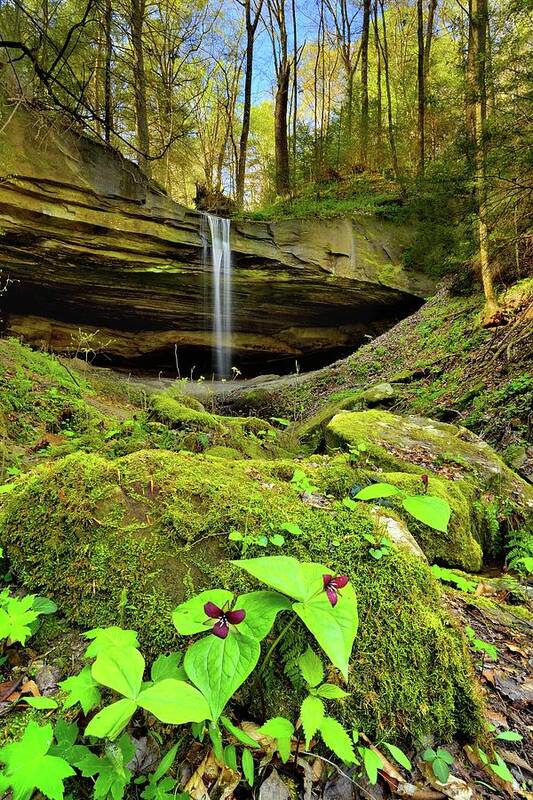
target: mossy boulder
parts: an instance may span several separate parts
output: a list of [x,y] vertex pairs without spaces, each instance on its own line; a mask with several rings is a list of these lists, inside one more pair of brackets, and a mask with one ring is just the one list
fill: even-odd
[[[471,740],[480,730],[480,710],[465,641],[441,603],[440,590],[424,562],[399,548],[378,563],[369,556],[365,535],[376,530],[376,518],[364,504],[351,511],[331,497],[325,508],[314,508],[290,482],[296,464],[290,461],[233,461],[161,451],[141,451],[113,461],[81,452],[42,466],[18,480],[16,489],[4,498],[0,524],[0,543],[5,547],[15,573],[27,588],[55,598],[66,617],[81,627],[118,623],[138,629],[144,646],[151,652],[166,651],[180,643],[170,621],[170,611],[178,603],[201,588],[223,586],[242,593],[255,584],[228,561],[239,556],[238,546],[227,538],[232,527],[256,534],[276,532],[284,521],[296,522],[303,533],[287,537],[283,552],[305,560],[324,561],[334,574],[348,573],[358,594],[360,625],[351,663],[348,699],[335,707],[336,716],[374,736],[415,739],[431,732],[440,742],[454,735]],[[269,715],[286,712],[295,715],[304,693],[294,664],[308,642],[304,629],[295,627],[286,638],[273,667],[264,675]],[[341,492],[362,476],[344,459],[319,458],[299,463],[319,492]],[[247,556],[264,555],[266,550],[252,545]],[[258,701],[244,687],[243,696],[248,704]],[[287,621],[280,618],[277,633]]]
[[182,403],[181,400],[174,399],[166,393],[153,395],[151,402],[151,411],[154,418],[172,428],[206,432],[221,432],[225,429],[219,418],[203,409],[198,409]]
[[184,393],[182,385],[178,383],[178,385],[168,387],[162,394],[163,396],[167,396],[177,401],[180,405],[199,411],[204,411],[206,410],[203,404],[198,400],[196,398]]

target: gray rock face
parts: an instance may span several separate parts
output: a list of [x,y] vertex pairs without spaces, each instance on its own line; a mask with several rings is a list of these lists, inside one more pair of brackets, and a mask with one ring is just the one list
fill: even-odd
[[[213,335],[208,298],[212,290],[210,267],[204,264],[205,233],[201,214],[175,203],[133,165],[113,150],[62,129],[59,123],[36,125],[25,112],[17,112],[9,124],[9,135],[0,145],[0,269],[12,282],[1,301],[5,332],[21,336],[32,344],[62,351],[76,350],[80,330],[93,336],[98,350],[126,359],[190,348],[211,349]],[[233,348],[238,358],[301,357],[314,353],[333,352],[359,344],[365,334],[377,334],[417,307],[432,287],[427,277],[401,269],[400,254],[409,234],[404,228],[369,217],[323,221],[237,222],[232,224],[234,315]]]

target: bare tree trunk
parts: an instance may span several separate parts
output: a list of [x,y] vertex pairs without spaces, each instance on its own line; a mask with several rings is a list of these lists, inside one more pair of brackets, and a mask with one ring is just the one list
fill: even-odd
[[243,112],[242,123],[237,162],[236,179],[236,201],[241,208],[244,203],[244,197],[247,151],[250,126],[253,68],[255,35],[264,0],[259,0],[252,16],[251,0],[244,0],[246,35],[246,57]]
[[105,139],[106,143],[110,142],[111,131],[113,127],[113,109],[111,81],[112,43],[112,5],[111,0],[105,0],[105,15],[104,19],[105,39],[104,87],[104,117]]
[[498,303],[495,291],[489,249],[489,237],[487,203],[486,160],[485,127],[486,117],[486,83],[487,57],[486,48],[488,9],[486,0],[469,0],[469,47],[467,67],[467,123],[469,132],[472,137],[472,145],[474,153],[474,164],[476,207],[478,222],[480,272],[485,298],[484,321],[489,322],[498,310]]
[[369,106],[368,83],[368,57],[370,14],[370,0],[364,0],[363,7],[363,21],[361,39],[361,149],[360,147],[362,165],[366,167],[368,158]]
[[383,33],[383,40],[379,39],[380,47],[383,60],[385,79],[385,84],[387,99],[388,134],[394,173],[396,178],[400,184],[402,183],[399,168],[393,120],[392,105],[392,99],[390,83],[388,48],[385,16],[383,0],[380,0],[381,13]]
[[280,196],[288,195],[290,188],[289,152],[287,130],[287,115],[289,95],[290,75],[290,69],[289,66],[278,76],[278,83],[275,100],[275,123],[274,127],[275,137],[276,190]]
[[373,11],[374,34],[376,51],[376,133],[378,156],[379,162],[381,162],[381,156],[383,133],[382,110],[381,64],[381,55],[379,43],[378,16],[378,11],[377,0],[375,0]]
[[139,166],[149,178],[151,173],[151,168],[149,159],[150,145],[147,106],[146,76],[144,63],[143,32],[146,5],[145,0],[131,0],[131,35],[133,55],[133,67],[137,137],[137,144],[139,152],[138,159]]
[[424,50],[424,30],[423,7],[423,0],[417,0],[417,79],[418,101],[418,141],[419,145],[417,174],[423,177],[425,165],[425,82],[424,63],[425,59]]

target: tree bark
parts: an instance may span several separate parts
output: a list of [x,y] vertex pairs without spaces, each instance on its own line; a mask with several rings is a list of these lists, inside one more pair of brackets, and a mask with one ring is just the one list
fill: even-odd
[[389,142],[394,173],[398,183],[402,184],[398,161],[392,111],[392,97],[390,83],[388,48],[386,25],[384,6],[383,0],[380,1],[383,35],[383,41],[379,38],[380,47],[383,60],[387,101],[387,113]]
[[287,129],[287,115],[289,95],[290,75],[290,68],[288,65],[285,70],[278,76],[278,82],[275,100],[275,123],[274,127],[275,141],[276,193],[282,196],[288,195],[290,187],[289,151]]
[[111,0],[105,0],[105,16],[104,20],[105,36],[105,52],[104,75],[104,136],[106,143],[110,143],[111,131],[113,128],[113,109],[111,81],[112,43],[112,5]]
[[425,74],[424,70],[425,56],[424,30],[423,7],[423,0],[417,0],[417,80],[418,102],[418,157],[417,174],[423,177],[425,165]]
[[236,201],[241,208],[244,203],[244,197],[246,170],[246,163],[249,133],[250,129],[252,86],[254,55],[255,36],[264,0],[259,1],[252,16],[251,0],[244,0],[246,36],[246,59],[242,124],[238,154],[236,178]]
[[144,62],[143,33],[146,5],[145,0],[131,0],[131,36],[133,55],[133,69],[135,100],[136,122],[137,144],[139,152],[138,159],[139,166],[149,178],[151,174],[151,167],[149,159],[150,145],[147,105],[146,75]]
[[368,54],[369,38],[370,16],[370,0],[364,0],[363,7],[363,19],[361,39],[361,146],[360,150],[361,154],[361,162],[364,167],[367,167],[368,153],[369,113],[368,76]]

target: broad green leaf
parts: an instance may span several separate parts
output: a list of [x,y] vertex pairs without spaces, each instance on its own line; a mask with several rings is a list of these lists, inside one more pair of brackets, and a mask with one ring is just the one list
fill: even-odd
[[231,734],[242,743],[252,748],[258,748],[259,744],[243,730],[233,724],[229,718],[225,716],[221,716],[221,723],[226,729]]
[[13,800],[29,800],[36,789],[52,800],[63,800],[65,779],[75,774],[71,766],[61,757],[49,755],[53,737],[51,724],[41,727],[30,720],[20,741],[8,744],[0,749],[0,760],[5,766],[0,777],[0,795],[11,788]]
[[179,742],[168,751],[162,759],[158,767],[153,774],[153,777],[156,782],[160,780],[168,771],[171,767],[175,760],[177,752],[179,747]]
[[129,721],[137,709],[137,705],[135,701],[130,699],[123,699],[106,707],[97,713],[89,723],[85,730],[84,736],[94,736],[98,738],[107,738],[111,740],[115,739],[122,731]]
[[172,620],[179,634],[184,635],[192,635],[197,633],[209,631],[213,624],[212,620],[208,618],[204,610],[204,605],[209,601],[222,608],[227,604],[231,603],[233,597],[233,593],[224,589],[213,589],[204,591],[183,603],[178,606],[172,613]]
[[37,697],[27,697],[23,698],[26,703],[30,706],[37,709],[46,710],[54,709],[58,707],[57,701],[50,697],[39,696]]
[[253,787],[254,781],[254,771],[255,773],[254,760],[252,754],[249,749],[244,749],[242,755],[241,759],[242,769],[244,776],[250,787]]
[[430,762],[434,760],[437,756],[436,752],[435,750],[431,748],[427,748],[422,754],[422,759],[427,762]]
[[289,522],[285,522],[280,525],[280,529],[289,533],[293,535],[298,536],[302,534],[301,528],[295,523]]
[[76,743],[78,736],[78,726],[74,723],[68,723],[61,718],[54,727],[54,736],[57,742],[50,747],[49,754],[60,757],[67,761],[71,766],[75,766],[90,754],[90,750],[86,746],[77,744]]
[[389,497],[390,496],[404,494],[398,487],[388,483],[376,483],[360,490],[355,496],[358,500],[365,501]]
[[432,765],[433,772],[438,781],[444,784],[446,783],[449,777],[450,771],[449,766],[444,759],[438,757],[433,760]]
[[320,587],[320,578],[317,583],[317,577],[328,573],[328,569],[322,565],[316,564],[303,564],[293,557],[281,556],[268,556],[259,558],[238,560],[231,563],[243,569],[256,578],[275,589],[297,600],[304,601],[310,598]]
[[276,534],[270,537],[270,543],[274,545],[274,546],[281,547],[285,542],[285,538],[279,534]]
[[373,785],[377,782],[378,770],[383,768],[384,766],[382,759],[375,751],[370,748],[364,747],[358,747],[359,751],[362,757],[365,770],[370,784]]
[[184,666],[188,677],[208,701],[211,711],[211,718],[216,721],[229,700],[250,674],[256,665],[260,655],[260,644],[256,639],[232,630],[225,639],[210,634],[195,642],[185,653]]
[[282,737],[277,739],[277,746],[278,752],[283,763],[287,762],[290,756],[291,750],[291,739]]
[[8,597],[3,603],[0,609],[0,639],[7,639],[12,643],[19,642],[24,645],[27,639],[32,633],[31,624],[38,619],[38,613],[33,609],[34,595],[28,595],[23,598]]
[[321,592],[306,603],[294,603],[293,609],[314,636],[330,660],[341,672],[347,680],[348,666],[353,644],[358,629],[358,618],[356,597],[352,584],[348,583],[340,592],[336,606],[331,606],[325,592]]
[[351,510],[355,510],[356,507],[357,509],[357,504],[351,497],[345,496],[342,501],[342,505]]
[[246,611],[245,619],[239,624],[239,632],[261,641],[271,630],[278,613],[284,610],[291,610],[292,606],[290,601],[285,597],[275,592],[263,591],[258,591],[239,596],[235,606]]
[[179,680],[184,680],[186,676],[182,664],[182,654],[179,652],[173,652],[167,655],[162,654],[153,662],[151,669],[151,680],[156,683],[167,678],[173,678]]
[[317,691],[317,695],[325,699],[341,699],[349,695],[348,693],[336,685],[327,683],[320,686]]
[[132,647],[137,648],[139,644],[136,631],[132,630],[126,630],[116,626],[111,626],[107,628],[96,628],[86,632],[84,636],[89,639],[93,640],[85,651],[85,658],[93,658],[106,649],[118,647]]
[[384,740],[383,744],[389,751],[391,755],[395,760],[395,761],[407,770],[411,770],[412,768],[411,762],[402,750],[396,746],[385,741]]
[[512,784],[516,781],[515,780],[506,763],[497,753],[496,756],[496,763],[490,763],[490,769],[499,777],[503,780],[509,782]]
[[238,770],[237,757],[237,753],[235,745],[231,744],[225,747],[223,756],[224,762],[228,768],[235,772],[239,771]]
[[429,495],[420,495],[418,496],[408,496],[403,499],[402,504],[406,511],[419,521],[438,531],[446,533],[448,529],[448,524],[451,513],[451,508],[448,502],[441,498]]
[[210,708],[204,696],[194,687],[183,681],[169,678],[163,680],[140,692],[136,699],[137,704],[151,713],[161,721],[170,724],[178,725],[193,722],[199,722],[210,718]]
[[522,735],[517,732],[513,731],[503,731],[495,736],[495,739],[500,740],[512,742],[518,742],[523,740]]
[[324,717],[325,713],[324,703],[317,697],[309,696],[304,699],[300,711],[300,716],[306,740],[306,748],[308,748],[311,740],[319,728]]
[[90,666],[86,665],[78,675],[68,678],[64,681],[60,682],[59,685],[63,690],[69,693],[63,704],[63,708],[67,709],[79,703],[85,715],[93,708],[100,704],[101,698],[100,691],[97,684],[92,675]]
[[259,733],[274,739],[283,738],[290,738],[294,732],[294,727],[290,721],[283,717],[276,717],[269,720],[261,726],[258,730]]
[[318,686],[324,678],[324,668],[321,660],[309,646],[304,653],[298,658],[298,664],[304,680],[312,687]]
[[84,778],[97,776],[93,791],[93,800],[106,800],[110,797],[114,800],[120,800],[124,795],[125,788],[129,783],[132,776],[130,771],[126,766],[132,759],[135,753],[135,748],[128,734],[123,734],[118,742],[107,745],[104,756],[98,757],[92,753],[76,765]]
[[93,678],[102,685],[112,689],[130,699],[135,699],[140,691],[145,667],[145,662],[143,656],[136,648],[126,646],[110,648],[100,652],[91,668]]
[[39,615],[48,615],[56,612],[58,607],[55,602],[48,598],[39,596],[35,596],[32,607]]
[[339,722],[333,718],[329,717],[324,717],[320,725],[319,731],[322,738],[327,747],[345,763],[350,764],[356,761],[352,740]]
[[436,754],[438,758],[440,758],[445,761],[448,765],[452,765],[454,760],[453,756],[446,750],[443,748],[438,748]]

